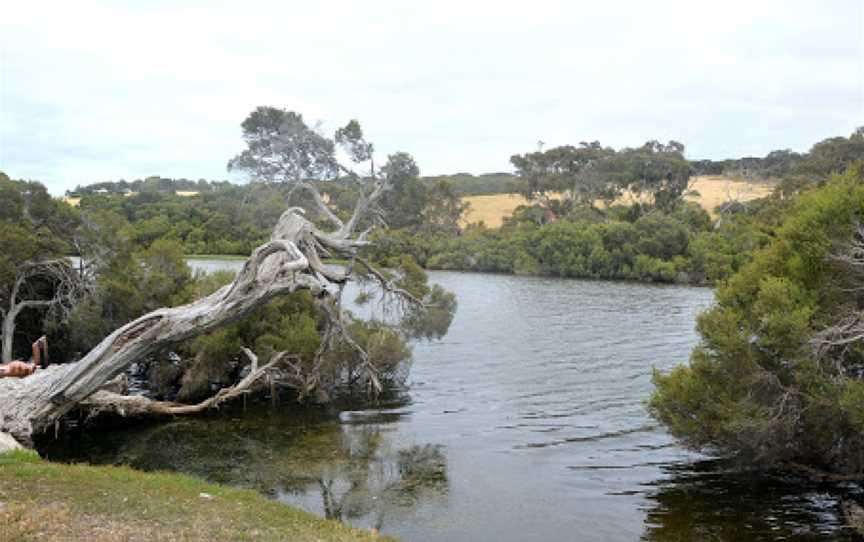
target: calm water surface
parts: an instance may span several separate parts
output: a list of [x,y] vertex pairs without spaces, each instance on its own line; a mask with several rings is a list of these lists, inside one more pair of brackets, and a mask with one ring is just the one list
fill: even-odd
[[[647,414],[643,405],[651,390],[651,367],[666,369],[686,360],[697,339],[694,329],[695,316],[713,301],[710,289],[440,272],[430,278],[458,295],[459,310],[448,335],[442,341],[416,344],[409,386],[371,406],[334,405],[327,408],[274,411],[262,405],[199,418],[74,437],[48,445],[43,451],[50,457],[189,472],[216,481],[254,488],[291,505],[410,540],[575,540],[596,541],[667,540],[852,540],[842,525],[838,496],[858,491],[855,486],[825,485],[737,472],[721,463],[683,451]],[[192,262],[195,266],[239,268],[242,262]]]

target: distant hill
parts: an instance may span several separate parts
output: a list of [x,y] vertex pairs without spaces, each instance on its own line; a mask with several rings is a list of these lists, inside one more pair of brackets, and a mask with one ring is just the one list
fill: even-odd
[[195,181],[183,178],[175,179],[156,176],[152,176],[144,179],[139,179],[132,181],[123,180],[93,183],[88,185],[80,185],[71,191],[67,191],[67,197],[76,198],[87,195],[101,194],[106,195],[128,195],[140,193],[168,193],[183,196],[196,195],[203,192],[210,192],[236,186],[228,181],[209,181],[202,179]]

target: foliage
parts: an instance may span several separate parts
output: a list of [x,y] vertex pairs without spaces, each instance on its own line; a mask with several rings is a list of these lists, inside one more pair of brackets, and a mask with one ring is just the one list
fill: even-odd
[[409,254],[419,263],[427,268],[586,278],[713,284],[727,278],[749,260],[753,252],[768,242],[778,208],[787,204],[781,199],[773,198],[752,206],[752,213],[731,214],[718,224],[713,224],[708,214],[696,204],[681,203],[668,213],[657,210],[641,213],[631,208],[613,209],[604,217],[589,213],[574,213],[569,217],[544,223],[542,210],[538,207],[521,208],[500,230],[478,227],[467,228],[461,235],[413,235],[405,231],[382,233],[368,253],[373,260],[388,262],[397,254]]
[[692,162],[695,171],[701,175],[727,175],[748,177],[778,178],[794,182],[799,185],[822,181],[830,175],[844,172],[847,168],[864,159],[864,127],[856,129],[849,137],[832,137],[817,143],[806,153],[797,153],[787,149],[771,151],[764,157],[750,157],[717,161],[703,160]]
[[48,322],[52,342],[58,346],[58,350],[67,352],[69,362],[88,351],[113,330],[147,312],[166,306],[173,306],[191,300],[194,287],[191,272],[186,262],[181,245],[176,241],[159,239],[145,248],[137,248],[127,240],[119,245],[119,250],[113,253],[98,275],[94,294],[76,305],[64,320]]
[[421,177],[424,183],[430,186],[437,184],[443,181],[447,183],[458,196],[463,197],[467,196],[516,193],[520,191],[521,180],[512,173],[501,172],[476,175],[468,173],[459,173],[448,175],[431,176]]
[[43,333],[43,322],[49,307],[27,308],[17,316],[10,305],[16,281],[22,281],[17,297],[18,303],[24,298],[32,300],[52,299],[58,284],[49,276],[36,274],[29,276],[25,273],[28,266],[60,258],[66,252],[70,251],[76,240],[75,235],[79,222],[76,211],[50,197],[44,186],[36,182],[14,181],[0,171],[0,201],[4,202],[0,208],[0,322],[4,322],[7,316],[17,324],[10,336],[16,335],[19,339],[11,344],[18,346],[17,352],[22,353],[23,348]]
[[388,226],[392,228],[415,228],[421,223],[423,218],[422,213],[427,204],[428,196],[428,191],[419,178],[420,169],[411,156],[406,153],[397,153],[388,157],[388,161],[382,168],[382,173],[387,179],[391,186],[381,199],[381,206],[385,213]]
[[[229,161],[228,169],[248,172],[254,179],[276,182],[299,182],[309,179],[332,178],[338,174],[339,168],[335,156],[336,144],[307,125],[299,113],[270,107],[259,107],[242,122],[243,136],[248,148]],[[363,137],[358,123],[353,121],[336,133],[339,142]]]
[[51,198],[44,186],[36,182],[14,181],[0,171],[0,200],[3,204],[0,208],[0,282],[4,287],[0,293],[0,301],[5,300],[4,295],[8,295],[7,287],[11,288],[18,269],[23,263],[53,258],[69,250],[73,240],[70,234],[77,225],[77,216],[74,210]]
[[154,193],[201,192],[217,191],[231,185],[228,181],[208,181],[202,178],[196,181],[183,178],[177,179],[166,178],[158,176],[151,176],[144,179],[138,179],[131,181],[122,180],[93,183],[84,186],[79,185],[73,190],[67,192],[67,196],[78,197],[103,194],[126,195],[135,194],[143,192]]
[[691,174],[691,167],[683,156],[685,146],[675,141],[662,144],[656,141],[650,141],[637,148],[627,148],[616,151],[595,141],[590,143],[581,143],[579,147],[565,146],[511,157],[511,161],[524,182],[522,192],[529,200],[554,192],[563,192],[565,201],[571,207],[593,207],[599,200],[608,205],[625,193],[649,196],[657,207],[668,210],[675,206],[687,188]]
[[693,351],[689,366],[681,366],[668,373],[655,372],[654,379],[657,388],[650,401],[650,410],[672,433],[694,448],[712,447],[756,463],[800,462],[831,470],[863,472],[864,418],[860,367],[864,360],[860,343],[852,343],[841,355],[832,351],[823,356],[815,346],[813,337],[863,306],[861,289],[849,289],[850,271],[832,258],[852,237],[854,223],[864,218],[864,183],[857,169],[834,177],[826,185],[801,195],[777,230],[775,238],[717,290],[717,304],[699,317],[698,327],[703,342]]
[[123,234],[136,244],[146,246],[156,239],[172,239],[182,243],[185,254],[247,254],[267,238],[273,225],[284,210],[288,187],[258,183],[251,183],[245,186],[229,185],[188,197],[184,197],[162,192],[142,193],[126,196],[96,194],[82,197],[80,208],[89,215],[96,213],[110,213],[128,223]]
[[548,192],[561,192],[573,189],[572,197],[579,204],[592,206],[596,200],[612,201],[619,195],[621,188],[604,176],[595,174],[596,164],[615,155],[614,149],[604,147],[597,141],[589,143],[582,142],[579,147],[569,146],[558,147],[545,151],[539,150],[535,152],[512,156],[511,161],[517,171],[517,175],[523,179],[525,183],[521,191],[526,198],[530,200]]
[[[353,159],[368,157],[371,147],[363,138],[359,123],[351,120],[331,141],[305,124],[301,116],[291,112],[269,108],[258,108],[242,124],[249,148],[230,161],[230,169],[248,172],[254,181],[244,185],[184,181],[153,177],[141,182],[104,183],[76,189],[81,198],[80,206],[87,214],[112,213],[128,222],[123,233],[136,245],[147,246],[157,239],[172,239],[181,243],[186,254],[226,254],[247,255],[270,236],[271,230],[289,201],[314,210],[316,206],[303,191],[292,189],[299,183],[309,183],[322,193],[335,214],[345,220],[349,218],[369,179],[348,170],[340,170],[335,154],[338,146],[345,149]],[[389,227],[414,231],[455,233],[466,207],[450,184],[441,179],[433,183],[420,180],[418,167],[409,154],[400,152],[390,155],[380,172],[393,186],[382,197],[380,206]],[[196,189],[184,195],[178,195],[178,187]],[[320,221],[327,219],[314,211],[309,214]]]
[[428,191],[427,203],[422,211],[422,220],[421,227],[427,234],[436,232],[454,235],[460,232],[460,221],[470,208],[470,204],[462,201],[451,183],[445,180],[439,180]]

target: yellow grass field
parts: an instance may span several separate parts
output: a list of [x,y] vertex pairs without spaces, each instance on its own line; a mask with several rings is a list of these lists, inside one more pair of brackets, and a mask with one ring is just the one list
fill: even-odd
[[[727,201],[731,198],[743,202],[767,196],[772,192],[774,185],[769,183],[761,183],[749,182],[716,176],[704,176],[695,178],[691,188],[699,193],[699,197],[687,197],[688,200],[697,202],[710,213],[719,205]],[[463,220],[465,224],[474,223],[482,221],[489,227],[497,228],[502,224],[505,217],[509,217],[518,206],[527,204],[527,200],[522,196],[514,194],[470,196],[462,199],[470,204],[470,209]],[[629,198],[625,196],[621,202],[626,202]]]

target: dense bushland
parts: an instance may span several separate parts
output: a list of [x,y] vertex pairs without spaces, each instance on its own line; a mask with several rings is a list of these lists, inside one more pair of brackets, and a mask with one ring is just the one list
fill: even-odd
[[406,253],[428,269],[461,270],[568,277],[708,284],[727,277],[748,261],[751,253],[765,244],[769,238],[771,216],[784,202],[777,198],[753,203],[740,213],[730,214],[719,223],[712,221],[709,214],[695,204],[683,203],[671,213],[653,211],[640,216],[625,208],[614,208],[606,216],[594,215],[562,219],[540,225],[532,218],[538,214],[531,208],[522,209],[500,229],[469,227],[459,237],[410,234],[406,232],[387,233],[372,251],[376,258],[386,260],[391,255]]

